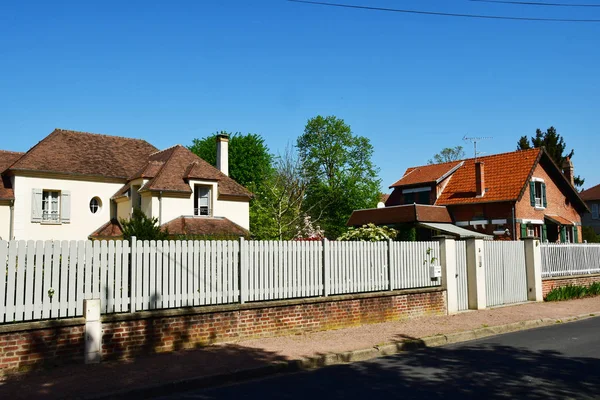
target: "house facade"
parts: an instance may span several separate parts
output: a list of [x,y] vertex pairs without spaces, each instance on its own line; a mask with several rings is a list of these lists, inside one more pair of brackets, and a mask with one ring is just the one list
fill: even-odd
[[3,185],[0,191],[0,225],[5,232],[0,232],[0,237],[21,240],[74,240],[119,238],[122,234],[119,220],[130,218],[134,208],[139,208],[149,217],[156,218],[165,229],[169,222],[179,219],[199,219],[188,225],[196,227],[194,231],[168,231],[174,235],[245,235],[249,229],[249,204],[251,193],[228,176],[227,161],[227,137],[219,137],[219,148],[223,156],[219,157],[220,170],[207,163],[179,144],[163,151],[142,140],[57,129],[25,153],[0,152],[0,165]]
[[[385,214],[394,215],[387,208],[417,203],[429,207],[446,207],[455,227],[498,240],[516,240],[526,237],[536,237],[549,242],[579,242],[581,237],[581,215],[588,209],[572,185],[573,169],[570,160],[561,170],[552,160],[544,149],[532,149],[446,163],[408,168],[401,179],[391,186],[393,190],[383,209],[379,211],[379,223],[393,223],[393,218],[386,219]],[[354,226],[365,210],[354,212],[348,224]],[[427,227],[429,223],[415,219],[413,222]],[[456,228],[447,228],[447,233],[456,233]],[[438,233],[444,233],[444,229],[437,229]]]
[[580,193],[581,198],[585,201],[589,208],[589,212],[584,213],[582,222],[583,226],[588,226],[593,228],[596,234],[600,234],[600,185],[597,185]]

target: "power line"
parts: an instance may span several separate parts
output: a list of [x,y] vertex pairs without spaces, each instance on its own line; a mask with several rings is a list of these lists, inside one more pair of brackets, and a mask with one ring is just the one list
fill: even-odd
[[600,4],[580,4],[558,3],[534,2],[520,1],[498,0],[468,0],[474,2],[495,3],[517,5],[526,5],[539,6],[562,7],[600,7]]
[[370,10],[391,12],[412,14],[440,16],[470,18],[486,19],[505,20],[530,21],[555,22],[593,23],[600,23],[600,19],[573,19],[551,18],[521,17],[470,14],[450,13],[426,11],[386,8],[345,4],[332,3],[316,1],[302,0],[289,0],[287,1],[292,2],[325,6],[356,9]]

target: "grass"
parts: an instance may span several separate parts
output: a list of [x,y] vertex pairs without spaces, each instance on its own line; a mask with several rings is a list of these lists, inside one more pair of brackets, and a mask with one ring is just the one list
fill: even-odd
[[579,286],[571,285],[555,288],[550,291],[546,296],[545,301],[561,301],[596,296],[600,295],[600,282],[596,282],[586,286]]

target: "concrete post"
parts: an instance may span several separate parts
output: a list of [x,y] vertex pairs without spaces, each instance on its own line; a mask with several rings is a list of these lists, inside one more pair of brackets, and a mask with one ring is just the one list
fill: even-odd
[[526,268],[527,274],[528,298],[529,301],[543,302],[542,277],[541,252],[540,242],[538,239],[532,238],[525,238],[524,240]]
[[469,309],[474,309],[478,310],[486,308],[486,284],[484,260],[483,239],[468,239],[466,248],[467,254],[468,297]]
[[91,364],[100,363],[101,359],[102,341],[102,326],[100,318],[100,299],[89,299],[84,301],[84,317],[86,321],[85,328],[85,342],[84,359],[86,364]]
[[440,262],[442,269],[442,288],[446,290],[447,300],[447,314],[454,314],[458,312],[458,288],[456,264],[456,243],[455,238],[443,237],[439,239],[440,245]]

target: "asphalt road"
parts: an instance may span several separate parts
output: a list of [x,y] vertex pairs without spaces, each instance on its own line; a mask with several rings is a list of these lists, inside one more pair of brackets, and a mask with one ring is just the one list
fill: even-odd
[[554,326],[525,331],[454,345],[426,349],[354,364],[329,367],[318,370],[278,376],[229,386],[170,395],[161,399],[288,399],[306,400],[319,399],[376,399],[380,398],[419,399],[459,399],[470,398],[491,399],[500,398],[559,399],[572,398],[581,399],[600,398],[600,318],[592,318],[580,322],[560,324]]

